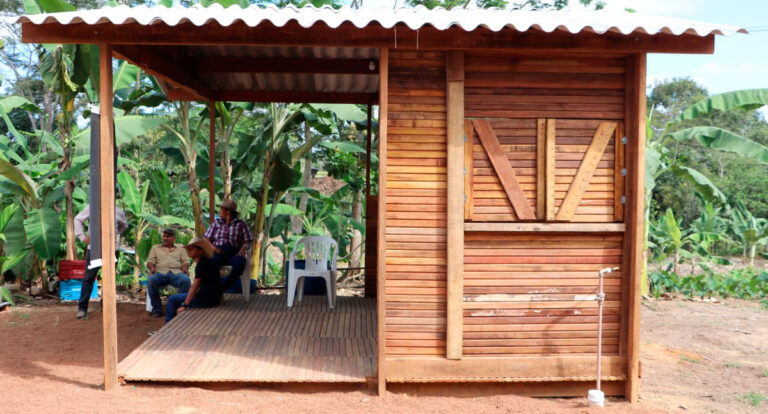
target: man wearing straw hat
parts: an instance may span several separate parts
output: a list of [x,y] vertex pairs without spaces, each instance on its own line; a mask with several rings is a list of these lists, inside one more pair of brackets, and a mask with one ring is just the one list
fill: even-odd
[[219,215],[205,232],[204,236],[214,247],[214,253],[220,258],[222,265],[230,265],[232,269],[224,285],[224,291],[237,280],[245,269],[247,250],[249,245],[253,240],[250,230],[246,222],[238,218],[237,203],[230,199],[224,199],[220,205]]
[[185,246],[188,256],[196,262],[194,280],[188,292],[171,295],[168,299],[166,310],[166,323],[178,314],[188,308],[205,308],[217,306],[221,300],[222,290],[219,273],[222,264],[214,255],[214,247],[206,238],[194,238]]

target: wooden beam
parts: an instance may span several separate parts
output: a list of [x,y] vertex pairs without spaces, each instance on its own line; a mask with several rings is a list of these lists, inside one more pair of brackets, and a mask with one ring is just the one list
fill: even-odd
[[194,60],[199,73],[294,73],[317,74],[362,74],[375,75],[379,73],[379,63],[374,59],[327,59],[305,58],[275,58],[253,57],[202,57]]
[[215,172],[215,115],[216,110],[215,107],[215,102],[211,101],[209,104],[209,122],[210,126],[209,133],[209,205],[209,225],[212,225],[215,217],[215,180],[214,176]]
[[625,196],[625,176],[623,171],[625,171],[625,145],[623,142],[625,135],[625,130],[624,123],[619,123],[614,134],[614,170],[614,221],[619,222],[624,221],[624,204],[622,200]]
[[463,300],[464,206],[464,165],[465,161],[464,124],[464,53],[460,51],[451,51],[446,54],[446,88],[447,166],[447,214],[446,231],[447,247],[446,270],[447,276],[446,291],[446,358],[451,359],[462,359],[463,323]]
[[546,142],[545,183],[545,206],[546,204],[545,218],[548,222],[555,220],[555,200],[556,178],[556,119],[547,119],[546,124]]
[[[376,93],[342,93],[307,91],[268,91],[246,90],[234,90],[232,91],[213,91],[209,92],[209,97],[215,101],[240,102],[268,102],[313,103],[339,103],[362,104],[375,104],[379,101]],[[168,100],[175,101],[198,101],[200,97],[183,90],[169,90],[167,94]]]
[[611,137],[613,136],[617,123],[615,122],[602,122],[598,127],[590,144],[584,156],[575,176],[557,213],[556,219],[560,221],[570,221],[574,216],[582,197],[588,186],[597,168],[599,162]]
[[[544,378],[550,381],[573,379],[578,377],[595,378],[595,361],[593,356],[538,356],[466,358],[456,361],[439,358],[391,358],[386,361],[387,379],[393,381],[424,380],[438,381],[442,378],[454,380],[464,378],[470,381],[485,378],[500,378],[524,380],[529,381]],[[626,358],[618,356],[603,356],[603,379],[622,379],[626,373]]]
[[632,118],[627,128],[629,152],[628,185],[628,203],[626,207],[628,236],[628,256],[629,268],[625,270],[629,278],[628,329],[627,352],[628,376],[626,392],[626,398],[633,403],[638,401],[640,382],[640,338],[642,275],[645,261],[643,241],[644,227],[644,207],[646,120],[646,54],[637,54],[631,60],[634,67],[631,78],[632,100]]
[[64,25],[54,22],[38,25],[27,23],[22,24],[22,40],[26,43],[56,43],[93,44],[98,41],[116,44],[195,45],[278,45],[358,47],[378,47],[421,50],[449,50],[453,49],[490,50],[506,50],[514,52],[586,52],[635,53],[639,52],[658,53],[701,53],[710,54],[714,52],[714,35],[702,37],[688,34],[674,35],[661,33],[652,35],[639,33],[627,35],[612,33],[599,34],[582,32],[577,34],[561,31],[549,33],[537,30],[523,32],[507,29],[497,32],[480,27],[469,33],[458,26],[442,31],[430,26],[424,26],[415,31],[404,24],[398,24],[390,28],[385,28],[377,24],[372,24],[364,28],[358,28],[351,22],[344,22],[335,29],[319,24],[306,29],[297,22],[291,21],[280,27],[267,23],[251,27],[242,22],[237,22],[225,27],[212,23],[201,26],[185,22],[172,26],[162,23],[146,26],[135,23],[117,25],[110,23],[91,24],[81,23]]
[[513,207],[517,216],[521,220],[536,220],[535,215],[523,192],[515,173],[510,164],[502,147],[500,146],[498,138],[487,120],[483,119],[473,119],[474,128],[476,132],[507,195],[509,200]]
[[537,138],[536,149],[537,153],[536,174],[536,193],[537,197],[536,210],[536,216],[537,220],[546,220],[546,149],[546,119],[537,119]]
[[464,127],[464,208],[465,220],[470,221],[473,219],[474,211],[474,198],[473,194],[474,170],[474,154],[473,150],[474,140],[474,129],[471,121],[465,120]]
[[387,145],[388,113],[388,80],[389,50],[383,47],[380,52],[379,111],[379,179],[377,237],[377,324],[378,352],[377,371],[378,395],[383,396],[386,391],[386,372],[385,368],[386,352],[386,297],[385,293],[386,285],[386,204]]
[[464,224],[464,230],[468,232],[561,232],[565,233],[569,232],[582,233],[601,233],[624,232],[626,227],[624,223],[524,223],[506,222],[502,223],[490,222],[474,222]]
[[99,46],[100,53],[99,60],[100,82],[99,98],[100,102],[100,158],[101,210],[100,215],[101,235],[103,322],[104,387],[108,391],[114,389],[118,385],[117,371],[118,355],[116,307],[115,246],[115,157],[114,151],[113,92],[112,50],[110,45],[104,44]]
[[115,46],[115,54],[120,58],[130,62],[146,71],[149,74],[161,78],[168,84],[173,85],[194,97],[199,101],[205,101],[209,100],[210,93],[200,80],[190,74],[194,72],[194,68],[189,60],[176,53],[175,56],[161,55],[152,50],[152,48],[147,46],[125,45]]
[[[398,382],[391,383],[389,387],[391,392],[411,396],[463,398],[486,397],[490,395],[509,395],[533,397],[584,397],[590,389],[594,389],[596,381],[542,381],[510,382],[502,378],[490,378],[479,381],[466,381],[424,382],[420,381]],[[624,396],[625,381],[608,381],[604,379],[600,388],[606,396]]]

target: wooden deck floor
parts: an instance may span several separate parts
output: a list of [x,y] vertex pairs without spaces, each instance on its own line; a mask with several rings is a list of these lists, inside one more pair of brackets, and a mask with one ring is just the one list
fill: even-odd
[[285,306],[285,295],[255,295],[247,303],[238,295],[227,295],[222,306],[209,309],[189,309],[167,324],[119,363],[118,376],[126,381],[260,382],[364,382],[375,377],[377,356],[375,298],[338,297],[336,309],[328,309],[325,296],[309,296],[291,309]]

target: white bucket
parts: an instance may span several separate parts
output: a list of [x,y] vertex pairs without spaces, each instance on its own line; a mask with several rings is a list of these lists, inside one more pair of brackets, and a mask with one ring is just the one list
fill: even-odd
[[594,406],[603,407],[605,402],[605,397],[603,392],[599,390],[589,390],[587,398],[590,407]]

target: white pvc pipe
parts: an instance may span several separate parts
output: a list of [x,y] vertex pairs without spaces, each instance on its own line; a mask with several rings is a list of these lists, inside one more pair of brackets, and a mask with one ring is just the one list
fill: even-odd
[[590,390],[588,394],[588,400],[591,405],[600,406],[600,407],[604,406],[604,394],[601,390],[601,384],[602,368],[601,364],[602,356],[602,341],[603,319],[603,307],[605,299],[604,286],[604,278],[606,274],[619,270],[619,267],[613,268],[605,268],[599,271],[599,285],[596,299],[598,303],[598,326],[597,349],[597,361],[596,384],[596,390]]

